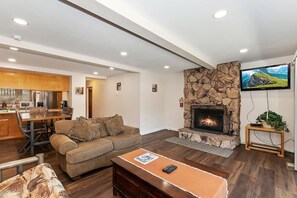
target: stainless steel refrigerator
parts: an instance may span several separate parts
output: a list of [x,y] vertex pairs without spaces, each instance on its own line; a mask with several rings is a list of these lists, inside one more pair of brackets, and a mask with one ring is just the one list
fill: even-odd
[[54,109],[58,108],[57,93],[58,92],[50,91],[32,91],[32,95],[33,103],[34,107],[43,106],[48,108],[49,109]]

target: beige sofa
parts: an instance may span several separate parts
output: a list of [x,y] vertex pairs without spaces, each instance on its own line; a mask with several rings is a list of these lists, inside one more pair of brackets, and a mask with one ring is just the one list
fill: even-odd
[[136,149],[141,147],[141,136],[138,128],[123,125],[123,132],[117,135],[113,136],[108,135],[106,126],[104,123],[104,121],[110,118],[95,118],[96,122],[101,124],[100,129],[100,135],[95,135],[95,138],[93,140],[86,142],[74,141],[68,137],[69,132],[75,125],[77,121],[71,120],[66,120],[56,121],[55,126],[56,134],[51,136],[50,141],[53,147],[56,151],[57,159],[62,169],[71,177],[75,177],[87,172],[101,167],[112,165],[111,158],[125,153]]

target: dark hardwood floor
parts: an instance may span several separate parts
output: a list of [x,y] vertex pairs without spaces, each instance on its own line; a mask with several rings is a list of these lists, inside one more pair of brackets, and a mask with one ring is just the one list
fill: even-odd
[[[244,146],[237,147],[229,158],[225,158],[195,150],[164,141],[167,137],[177,136],[177,132],[164,130],[159,132],[154,133],[143,136],[143,148],[168,156],[175,156],[203,164],[223,171],[229,173],[228,182],[229,197],[239,198],[249,197],[274,198],[286,198],[297,197],[297,172],[286,169],[286,162],[293,161],[292,157],[287,156],[284,158],[277,157],[276,155],[257,151],[245,151]],[[42,150],[37,151],[45,153],[45,161],[51,164],[57,175],[71,197],[101,197],[106,198],[113,197],[112,192],[112,171],[111,167],[99,169],[82,175],[81,179],[73,182],[60,168],[55,158],[55,153],[52,148],[46,151]],[[27,155],[22,155],[17,152],[17,146],[20,140],[12,140],[0,142],[0,163],[22,158],[29,156]],[[15,174],[16,170],[6,170],[4,173],[4,178],[8,178]],[[25,167],[30,168],[32,164]]]

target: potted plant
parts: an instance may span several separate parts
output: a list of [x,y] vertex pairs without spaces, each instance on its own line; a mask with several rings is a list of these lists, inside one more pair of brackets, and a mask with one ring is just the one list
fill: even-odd
[[269,127],[274,128],[279,131],[287,128],[287,124],[284,120],[283,122],[282,116],[274,112],[269,110],[267,114],[267,111],[259,115],[257,119],[256,118],[257,122],[262,122],[263,127]]

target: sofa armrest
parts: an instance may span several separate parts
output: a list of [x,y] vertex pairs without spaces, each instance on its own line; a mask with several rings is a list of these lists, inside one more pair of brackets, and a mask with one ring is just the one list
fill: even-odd
[[62,134],[53,134],[50,138],[50,142],[52,146],[53,146],[56,151],[62,155],[66,155],[67,152],[74,149],[78,148],[78,145],[72,140],[67,136]]
[[124,125],[124,133],[130,135],[137,134],[141,133],[140,132],[139,128],[128,126]]
[[56,121],[55,124],[55,132],[58,133],[68,135],[69,133],[73,128],[75,126],[76,120],[58,120],[60,121]]

